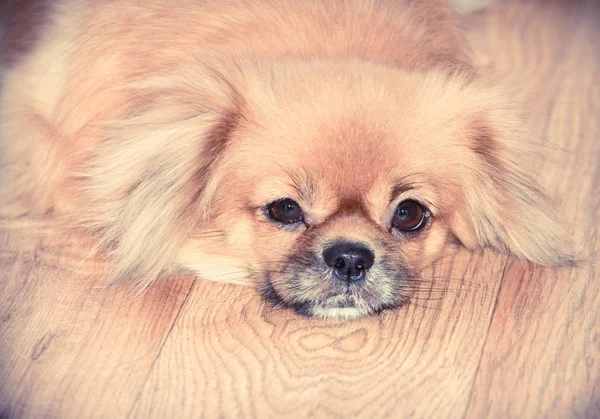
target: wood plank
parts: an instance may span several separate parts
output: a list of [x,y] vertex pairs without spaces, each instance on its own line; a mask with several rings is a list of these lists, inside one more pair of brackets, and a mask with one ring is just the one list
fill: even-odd
[[563,77],[547,127],[546,140],[568,152],[560,170],[544,171],[544,183],[559,197],[560,209],[566,217],[571,234],[581,246],[584,261],[579,269],[543,269],[527,270],[511,265],[503,282],[466,417],[487,417],[491,411],[494,417],[600,417],[600,285],[598,281],[600,200],[600,89],[600,4],[589,2],[564,59],[555,71]]
[[19,250],[3,250],[0,255],[0,418],[38,417],[71,418],[118,416],[125,415],[139,392],[185,298],[192,282],[189,278],[172,279],[159,284],[142,297],[133,298],[125,287],[109,287],[95,273],[99,263],[81,259],[75,243],[62,246],[56,238],[33,239],[4,234],[2,238],[2,248]]

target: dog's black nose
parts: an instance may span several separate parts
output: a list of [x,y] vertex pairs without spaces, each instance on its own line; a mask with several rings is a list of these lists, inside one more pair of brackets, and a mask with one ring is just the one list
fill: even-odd
[[326,264],[334,270],[334,275],[340,279],[350,282],[354,282],[362,280],[366,277],[366,271],[373,266],[375,257],[374,253],[364,245],[344,242],[334,244],[327,248],[323,252],[323,257]]

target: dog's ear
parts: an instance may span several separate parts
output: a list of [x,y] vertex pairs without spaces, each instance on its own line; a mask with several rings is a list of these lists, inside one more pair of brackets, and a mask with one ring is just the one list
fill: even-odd
[[532,170],[542,157],[539,147],[510,108],[502,107],[502,100],[489,102],[496,107],[492,110],[479,110],[470,116],[464,136],[469,151],[468,162],[463,174],[464,196],[463,204],[453,219],[453,232],[468,248],[487,247],[514,255],[521,259],[542,265],[553,266],[573,264],[571,240],[562,228],[552,203],[536,181]]
[[134,105],[127,116],[111,123],[102,130],[104,138],[92,151],[82,175],[83,188],[79,191],[86,209],[81,214],[82,226],[97,237],[100,249],[108,255],[111,277],[121,280],[133,280],[142,288],[148,285],[164,270],[169,268],[178,249],[194,228],[207,214],[212,194],[217,184],[220,161],[231,134],[238,124],[243,107],[240,94],[230,82],[226,81],[217,74],[199,72],[158,78],[126,87],[123,91]]

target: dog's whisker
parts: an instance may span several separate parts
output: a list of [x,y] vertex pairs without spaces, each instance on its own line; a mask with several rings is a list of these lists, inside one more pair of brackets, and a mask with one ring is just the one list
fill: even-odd
[[409,299],[405,306],[408,310],[411,306],[428,310],[440,311],[444,308],[438,306],[434,307],[429,305],[418,303],[414,301],[411,299]]

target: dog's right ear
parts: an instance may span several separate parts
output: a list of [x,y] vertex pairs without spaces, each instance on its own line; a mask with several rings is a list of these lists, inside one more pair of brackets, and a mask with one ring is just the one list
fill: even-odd
[[123,91],[136,104],[128,116],[109,124],[103,131],[105,135],[100,144],[90,151],[92,155],[83,171],[81,195],[86,208],[81,215],[81,225],[97,237],[99,248],[108,254],[110,275],[119,280],[135,280],[141,289],[150,284],[159,273],[170,266],[178,249],[194,228],[208,213],[212,193],[218,183],[218,170],[221,158],[231,135],[238,125],[243,106],[242,98],[232,82],[215,72],[199,71],[158,77],[126,87]]
[[569,266],[576,262],[571,241],[560,222],[553,204],[532,174],[533,167],[542,155],[541,146],[531,139],[529,133],[521,126],[521,122],[510,109],[501,107],[502,99],[491,100],[491,109],[479,109],[472,117],[471,123],[465,130],[465,138],[472,155],[464,159],[472,164],[465,165],[463,181],[465,208],[455,216],[453,232],[468,248],[488,247],[540,265],[549,266]]

